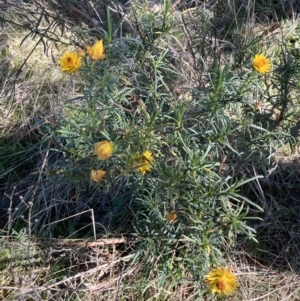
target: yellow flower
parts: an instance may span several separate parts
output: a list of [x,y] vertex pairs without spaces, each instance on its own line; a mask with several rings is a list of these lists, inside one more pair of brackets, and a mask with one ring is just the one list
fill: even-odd
[[166,216],[167,221],[172,222],[174,222],[177,217],[177,215],[173,212],[168,212],[168,214]]
[[105,140],[100,142],[98,142],[95,146],[95,150],[94,148],[95,153],[97,156],[99,160],[103,160],[108,158],[112,155],[114,148],[112,144],[109,141]]
[[206,275],[206,279],[205,281],[208,285],[208,287],[214,295],[215,293],[219,294],[220,296],[225,295],[229,295],[229,294],[234,292],[239,285],[238,285],[236,276],[230,271],[230,268],[226,269],[220,268],[216,268],[212,270]]
[[92,46],[87,46],[87,50],[89,57],[93,60],[100,60],[105,58],[107,56],[104,53],[104,51],[103,40],[99,40]]
[[256,54],[253,60],[253,66],[254,70],[258,72],[259,73],[265,73],[270,71],[271,67],[271,65],[269,59],[262,54]]
[[90,175],[91,180],[92,180],[97,183],[103,179],[106,173],[105,171],[101,170],[96,170],[92,169]]
[[154,160],[154,158],[152,156],[152,152],[148,151],[145,151],[142,156],[135,156],[135,161],[134,165],[141,174],[145,174],[146,171],[151,171],[151,164]]
[[78,55],[76,52],[71,52],[69,51],[63,55],[60,59],[59,64],[60,62],[60,68],[63,72],[72,73],[77,72],[82,65],[81,59],[83,58],[79,56]]

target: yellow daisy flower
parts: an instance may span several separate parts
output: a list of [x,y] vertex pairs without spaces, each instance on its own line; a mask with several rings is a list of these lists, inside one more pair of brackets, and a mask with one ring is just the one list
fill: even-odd
[[151,171],[151,164],[154,160],[154,158],[152,156],[152,152],[148,151],[145,151],[142,156],[135,156],[135,161],[134,165],[138,171],[142,174],[145,174],[146,171]]
[[79,56],[77,56],[79,55],[75,52],[68,51],[61,57],[59,62],[60,64],[60,69],[64,72],[68,73],[72,73],[77,72],[82,65],[81,59],[83,58]]
[[103,40],[99,40],[92,46],[87,46],[87,50],[89,57],[93,60],[100,60],[105,58],[107,56],[104,53],[104,49],[105,51],[103,44]]
[[104,170],[96,170],[92,169],[90,175],[90,179],[97,183],[103,179],[106,173]]
[[236,276],[231,272],[230,268],[226,269],[220,268],[216,268],[211,270],[206,276],[206,280],[205,281],[208,285],[208,287],[214,295],[215,294],[219,294],[220,296],[225,295],[229,295],[229,294],[234,292],[239,285],[238,285]]
[[103,160],[109,158],[112,154],[114,149],[113,145],[109,141],[105,140],[104,141],[98,142],[95,146],[94,150],[99,160]]
[[168,214],[166,216],[167,221],[172,222],[174,222],[177,217],[177,216],[178,215],[173,212],[168,212]]
[[259,73],[266,73],[270,71],[271,67],[271,65],[269,59],[262,54],[256,54],[253,60],[253,66],[254,70],[258,72]]

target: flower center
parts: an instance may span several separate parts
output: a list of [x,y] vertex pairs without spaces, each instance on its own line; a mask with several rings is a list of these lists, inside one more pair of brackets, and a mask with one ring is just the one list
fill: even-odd
[[266,61],[262,59],[259,61],[258,62],[258,66],[262,67],[262,66],[266,65]]
[[69,63],[73,60],[69,57],[67,59],[68,64]]
[[218,280],[216,285],[219,290],[225,290],[226,288],[226,281],[224,279],[220,279]]

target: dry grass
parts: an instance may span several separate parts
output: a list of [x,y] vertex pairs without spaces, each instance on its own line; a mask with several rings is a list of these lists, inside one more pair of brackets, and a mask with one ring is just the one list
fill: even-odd
[[[90,242],[82,240],[66,240],[42,241],[31,239],[31,241],[25,233],[21,233],[17,236],[12,235],[9,242],[7,235],[0,237],[2,243],[0,255],[0,267],[3,272],[0,279],[1,300],[28,300],[32,298],[35,300],[40,300],[46,298],[48,300],[60,300],[67,297],[71,300],[77,296],[81,296],[82,300],[107,300],[106,296],[110,296],[110,301],[115,299],[123,279],[132,275],[138,269],[138,265],[129,268],[127,264],[134,255],[123,255],[117,250],[117,246],[124,245],[127,241],[124,239],[100,239]],[[100,299],[97,298],[102,295]]]
[[276,270],[271,266],[264,266],[253,260],[251,260],[250,255],[244,251],[238,255],[239,260],[235,260],[237,274],[239,278],[240,288],[238,294],[229,300],[266,301],[272,300],[277,301],[295,301],[300,299],[300,292],[299,283],[300,279],[299,275],[288,271],[285,272]]
[[[47,47],[39,42],[39,37],[33,38],[29,37],[25,39],[24,38],[29,32],[12,24],[6,24],[1,33],[0,49],[3,53],[0,56],[0,61],[2,72],[2,80],[0,99],[0,112],[2,119],[1,126],[1,134],[21,133],[28,125],[32,124],[32,119],[38,119],[42,115],[48,115],[49,118],[59,116],[62,112],[62,105],[67,99],[78,96],[77,88],[82,84],[78,77],[70,78],[61,73],[58,67],[58,62],[54,60],[63,52],[66,47],[58,45],[54,42],[48,42]],[[18,24],[22,24],[22,17],[18,17],[13,20]],[[14,18],[15,14],[9,11],[7,18]],[[69,37],[65,36],[61,41],[67,41]],[[57,35],[61,34],[57,28]]]

